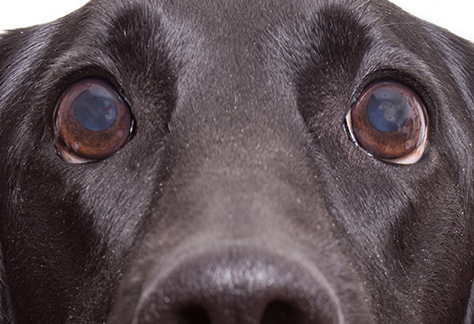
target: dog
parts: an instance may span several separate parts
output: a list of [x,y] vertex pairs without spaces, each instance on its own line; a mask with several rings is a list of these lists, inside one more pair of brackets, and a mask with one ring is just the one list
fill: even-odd
[[75,324],[220,323],[267,324],[474,323],[474,293],[471,287],[474,274],[474,48],[471,43],[410,15],[387,1],[343,0],[232,0],[228,1],[94,0],[64,18],[47,24],[6,32],[0,36],[0,299],[2,324]]

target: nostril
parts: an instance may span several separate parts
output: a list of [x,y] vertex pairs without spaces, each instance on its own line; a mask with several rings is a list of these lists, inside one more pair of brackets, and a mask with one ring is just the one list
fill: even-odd
[[[309,324],[308,320],[299,309],[284,301],[273,301],[265,309],[258,324]],[[181,309],[177,312],[177,324],[212,324],[212,321],[208,312],[203,307],[196,305],[192,305]],[[311,321],[311,324],[319,324]]]
[[213,324],[208,313],[205,309],[197,305],[193,305],[182,309],[178,312],[177,316],[178,320],[178,324]]
[[264,311],[261,318],[260,324],[306,324],[304,320],[302,320],[302,315],[299,310],[287,303],[282,301],[274,301],[267,306]]

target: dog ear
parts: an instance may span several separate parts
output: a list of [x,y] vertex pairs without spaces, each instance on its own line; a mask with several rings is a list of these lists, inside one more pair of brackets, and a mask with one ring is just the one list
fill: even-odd
[[[457,101],[463,105],[467,111],[462,113],[462,119],[466,119],[465,116],[470,116],[468,123],[467,129],[471,128],[474,123],[474,44],[466,40],[456,36],[438,27],[433,27],[437,30],[428,34],[435,43],[449,73],[449,78],[454,82],[450,82],[456,87],[452,96],[461,99]],[[472,144],[474,140],[474,135],[470,132],[467,133],[460,128],[455,136],[450,138],[451,142],[458,142],[460,147],[458,150],[459,162],[462,166],[463,171],[460,175],[460,183],[462,195],[465,197],[465,210],[471,211],[465,214],[470,218],[471,227],[474,233],[474,156],[472,148]],[[474,284],[472,286],[463,324],[474,324]],[[471,260],[468,261],[472,266],[471,272],[474,273],[474,261],[470,255]],[[457,104],[453,102],[446,103],[448,110],[452,104]],[[474,279],[470,281],[474,283]]]
[[[450,49],[452,50],[447,58],[451,62],[447,65],[452,69],[452,74],[457,80],[458,89],[463,97],[470,116],[474,116],[474,44],[468,42],[464,40],[456,38],[451,44]],[[465,199],[467,203],[466,209],[471,211],[471,223],[474,216],[474,192],[472,183],[474,178],[474,166],[468,164],[473,162],[474,158],[471,154],[465,162],[466,164],[467,175],[465,177],[464,182],[466,191],[465,196],[470,198]],[[464,324],[474,324],[474,277],[471,281],[471,290],[464,321]],[[471,120],[471,124],[473,124],[474,120]],[[472,223],[472,228],[474,228],[474,223]]]
[[[457,89],[461,95],[466,107],[469,111],[467,113],[474,119],[474,90],[474,44],[460,38],[454,37],[445,37],[444,41],[439,42],[446,54],[445,59],[449,68],[450,68],[452,77],[456,80]],[[474,178],[474,158],[473,154],[466,153],[465,160],[466,171],[464,177],[464,194],[466,198],[466,210],[471,210],[471,228],[474,228],[474,187],[472,183]],[[464,324],[474,324],[474,279],[473,277],[470,295],[464,320]],[[444,37],[441,33],[438,37]],[[471,121],[471,125],[474,124],[474,120]],[[472,149],[467,151],[472,152]]]
[[[0,126],[0,168],[4,169],[7,164],[9,153],[2,144],[5,138],[4,131],[9,130],[6,110],[15,109],[15,104],[18,97],[21,96],[17,89],[21,79],[26,80],[31,71],[31,66],[34,66],[34,60],[38,56],[34,54],[37,40],[33,37],[34,33],[33,29],[21,29],[0,33],[0,117],[3,116]],[[14,323],[14,319],[9,295],[8,284],[6,279],[2,248],[0,242],[0,324],[5,324]],[[0,215],[4,215],[4,210],[6,203],[2,198],[8,197],[5,193],[6,189],[3,180],[3,174],[0,174],[1,183],[0,186]]]
[[[448,65],[452,70],[452,75],[457,79],[458,88],[463,97],[470,116],[474,116],[474,44],[468,42],[462,39],[456,38],[451,43],[450,49],[454,49],[447,59],[451,61]],[[465,169],[470,171],[465,179],[466,189],[467,204],[472,206],[466,206],[467,210],[471,210],[471,219],[474,219],[474,203],[473,180],[474,166],[469,166]],[[464,321],[464,324],[474,324],[474,277],[472,281],[471,290]],[[474,157],[470,155],[471,162],[474,158]],[[470,124],[474,123],[472,120]],[[469,163],[467,160],[465,164]],[[472,225],[474,228],[474,223]]]
[[[6,80],[9,67],[8,68],[9,62],[8,57],[10,57],[8,42],[7,37],[3,34],[0,33],[0,117],[5,108],[5,98],[8,94],[8,86]],[[14,323],[13,322],[11,314],[11,309],[9,301],[9,295],[6,282],[5,281],[5,271],[4,267],[2,247],[0,242],[0,324]],[[0,150],[0,167],[3,168],[5,163],[2,157],[5,151]],[[4,129],[2,125],[0,125],[0,139]],[[0,199],[2,195],[3,188],[0,188]]]

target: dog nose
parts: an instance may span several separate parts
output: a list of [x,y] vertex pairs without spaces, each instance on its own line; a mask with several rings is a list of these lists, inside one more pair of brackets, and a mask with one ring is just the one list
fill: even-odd
[[233,251],[235,252],[196,257],[175,267],[165,275],[161,275],[143,292],[136,310],[134,323],[139,324],[163,323],[170,324],[318,324],[335,324],[344,322],[339,301],[331,285],[317,269],[304,267],[301,263],[283,256],[273,256]]

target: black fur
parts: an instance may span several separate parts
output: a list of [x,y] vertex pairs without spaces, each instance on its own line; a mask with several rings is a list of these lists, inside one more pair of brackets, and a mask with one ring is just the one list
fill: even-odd
[[[431,323],[473,323],[474,301],[469,301],[474,270],[473,178],[474,160],[474,46],[468,42],[407,14],[387,1],[190,0],[186,1],[136,0],[96,1],[53,23],[0,34],[0,324],[129,323]],[[428,148],[417,164],[400,166],[375,159],[353,144],[344,127],[346,113],[365,85],[378,78],[392,78],[408,84],[420,94],[428,110],[430,128]],[[110,81],[130,103],[136,123],[130,142],[114,155],[102,161],[77,165],[65,163],[58,155],[53,141],[54,111],[62,92],[73,82],[92,75]]]

